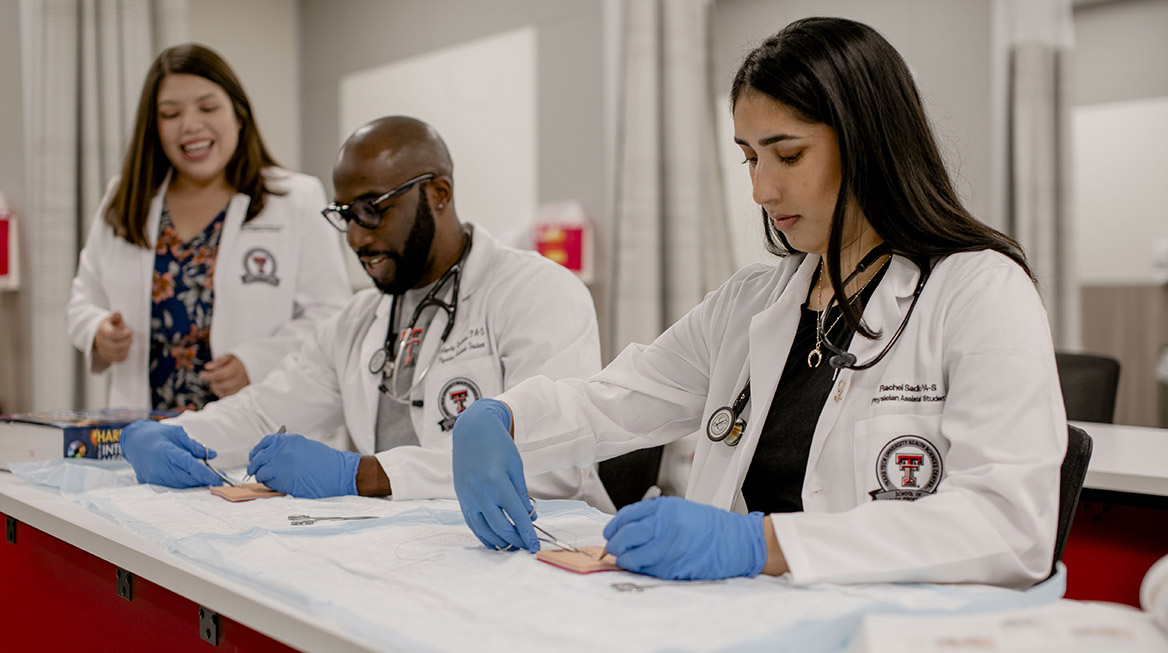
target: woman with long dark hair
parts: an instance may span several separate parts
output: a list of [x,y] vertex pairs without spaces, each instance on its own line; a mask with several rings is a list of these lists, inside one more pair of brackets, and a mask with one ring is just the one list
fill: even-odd
[[896,50],[872,28],[843,18],[812,18],[794,22],[747,55],[734,80],[731,96],[735,141],[742,150],[776,263],[745,267],[650,345],[631,345],[601,373],[585,381],[530,380],[497,398],[473,404],[460,418],[453,433],[455,485],[466,520],[485,546],[536,549],[522,474],[589,463],[701,432],[685,499],[664,497],[625,506],[605,528],[608,550],[625,569],[668,578],[714,578],[790,573],[794,582],[976,582],[1023,588],[1050,574],[1058,512],[1059,469],[1066,446],[1067,428],[1046,315],[1019,245],[970,216],[952,188],[909,71]]
[[112,372],[109,404],[118,407],[149,407],[159,409],[196,409],[264,377],[283,356],[297,347],[315,323],[339,309],[351,295],[340,242],[317,215],[326,200],[318,179],[279,168],[264,144],[243,86],[223,58],[206,46],[186,44],[164,50],[150,67],[141,94],[135,123],[120,175],[111,182],[82,251],[67,316],[71,340],[86,355],[91,373]]

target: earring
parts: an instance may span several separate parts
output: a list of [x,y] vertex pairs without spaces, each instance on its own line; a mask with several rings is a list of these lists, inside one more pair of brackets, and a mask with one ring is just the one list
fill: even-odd
[[436,206],[436,208],[440,210],[444,208],[444,204],[442,203],[438,203]]

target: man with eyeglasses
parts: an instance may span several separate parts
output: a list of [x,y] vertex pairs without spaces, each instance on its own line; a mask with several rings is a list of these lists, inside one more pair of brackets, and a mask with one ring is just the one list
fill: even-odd
[[[453,166],[444,142],[430,126],[411,117],[386,117],[362,126],[343,144],[334,167],[335,201],[321,212],[346,238],[376,287],[357,293],[342,311],[319,326],[303,349],[287,357],[265,380],[196,413],[187,413],[160,423],[145,421],[130,425],[122,434],[122,451],[134,467],[139,481],[179,487],[222,484],[206,460],[218,457],[216,468],[248,463],[247,473],[276,491],[309,498],[354,494],[399,498],[453,498],[450,431],[458,414],[478,399],[494,396],[532,376],[555,378],[587,377],[600,369],[599,343],[594,306],[585,286],[567,270],[536,254],[503,246],[481,227],[462,223],[454,210]],[[609,512],[614,508],[593,466],[531,477],[529,487],[534,497],[580,499]],[[350,441],[336,449],[320,441],[343,424]]]

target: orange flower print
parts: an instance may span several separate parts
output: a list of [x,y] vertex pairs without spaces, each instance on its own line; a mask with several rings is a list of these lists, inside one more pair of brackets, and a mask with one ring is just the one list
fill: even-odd
[[155,270],[153,281],[153,303],[157,304],[173,297],[175,293],[175,284],[173,276],[169,272],[161,274]]
[[191,264],[197,266],[206,266],[211,259],[211,253],[209,249],[204,246],[200,246],[195,250],[194,255],[191,260]]
[[193,346],[180,346],[176,345],[171,347],[171,353],[175,362],[176,369],[188,371],[193,371],[197,348]]
[[176,232],[168,224],[163,230],[159,237],[156,249],[156,254],[166,254],[168,251],[172,251],[182,244]]

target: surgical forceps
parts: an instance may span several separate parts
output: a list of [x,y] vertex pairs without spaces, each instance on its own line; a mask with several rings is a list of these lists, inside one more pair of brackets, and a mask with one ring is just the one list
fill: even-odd
[[681,581],[670,583],[640,584],[629,582],[622,582],[612,583],[610,586],[617,591],[625,593],[639,593],[651,588],[668,586],[679,587],[707,584],[716,584],[723,583],[723,580],[702,580],[698,581]]
[[[530,525],[543,536],[536,535],[539,540],[553,545],[563,550],[581,554],[592,558],[594,557],[580,550],[576,547],[560,540],[544,529],[532,521]],[[529,511],[529,518],[535,514],[535,508],[536,500],[531,497],[531,507]],[[496,546],[496,550],[505,550],[510,547],[501,548]],[[515,525],[508,515],[508,521]]]
[[307,515],[289,515],[290,524],[294,526],[301,525],[311,525],[318,521],[338,521],[355,520],[374,519],[379,517],[370,515],[356,516],[331,516],[315,517]]
[[225,474],[218,470],[209,463],[208,457],[209,451],[205,444],[204,449],[205,451],[203,461],[204,465],[214,473],[229,486],[236,487],[238,484],[225,475]]

